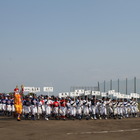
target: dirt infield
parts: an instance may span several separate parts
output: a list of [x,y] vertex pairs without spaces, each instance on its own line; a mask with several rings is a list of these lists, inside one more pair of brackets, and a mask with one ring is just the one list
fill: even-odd
[[140,118],[133,118],[118,120],[112,120],[114,119],[106,120],[80,120],[82,121],[76,120],[68,120],[64,121],[60,120],[48,120],[50,121],[40,120],[33,121],[31,120],[23,120],[19,122],[10,118],[8,118],[0,117],[0,140],[65,140],[63,139],[70,140],[139,140],[140,138]]

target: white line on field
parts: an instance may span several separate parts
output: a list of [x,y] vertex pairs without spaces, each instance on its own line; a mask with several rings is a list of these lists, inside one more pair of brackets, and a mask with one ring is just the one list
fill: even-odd
[[126,132],[139,131],[140,129],[128,129],[126,130],[119,130],[105,131],[100,131],[86,132],[78,132],[74,133],[70,132],[72,133],[67,133],[67,135],[77,135],[90,134],[97,134],[110,133],[117,133]]

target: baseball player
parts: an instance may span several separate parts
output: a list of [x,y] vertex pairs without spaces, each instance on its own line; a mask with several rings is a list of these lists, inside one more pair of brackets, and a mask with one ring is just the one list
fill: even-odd
[[50,97],[47,96],[47,99],[45,101],[45,113],[46,111],[45,116],[45,120],[49,120],[49,119],[51,116],[52,110],[52,106],[53,102]]

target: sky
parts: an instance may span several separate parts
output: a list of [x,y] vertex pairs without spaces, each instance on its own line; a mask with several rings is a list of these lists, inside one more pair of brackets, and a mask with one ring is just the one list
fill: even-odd
[[132,80],[134,76],[140,79],[140,67],[139,63],[140,59],[140,15],[139,17],[140,9],[140,0],[39,0],[0,0],[0,92],[12,92],[16,85],[20,86],[22,84],[27,87],[45,87],[54,86],[54,94],[58,94],[60,92],[65,92],[69,91],[71,86],[96,86],[98,81],[100,82],[112,80],[123,79],[127,78]]

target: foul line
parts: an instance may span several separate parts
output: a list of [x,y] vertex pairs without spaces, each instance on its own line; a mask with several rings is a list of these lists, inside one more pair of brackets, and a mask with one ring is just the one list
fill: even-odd
[[86,132],[81,132],[77,133],[79,132],[75,133],[67,133],[67,135],[78,135],[91,134],[101,134],[105,133],[103,134],[108,133],[115,133],[128,132],[139,131],[140,129],[129,129],[127,130],[119,130],[105,131],[100,131]]

